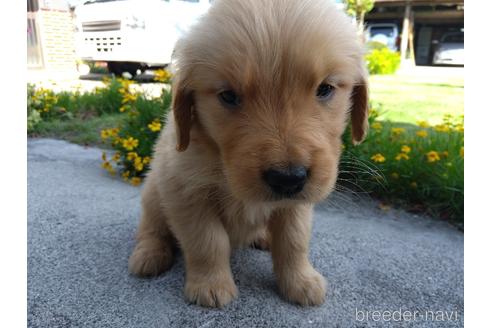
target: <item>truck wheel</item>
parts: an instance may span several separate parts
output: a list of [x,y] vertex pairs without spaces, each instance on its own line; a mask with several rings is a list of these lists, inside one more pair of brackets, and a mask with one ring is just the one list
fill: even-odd
[[125,72],[126,72],[132,75],[134,78],[136,74],[138,69],[140,69],[140,65],[134,63],[120,62],[108,62],[107,66],[110,73],[112,73],[116,76],[120,76]]
[[108,71],[116,76],[121,76],[121,75],[123,72],[121,63],[115,62],[108,62],[107,65]]

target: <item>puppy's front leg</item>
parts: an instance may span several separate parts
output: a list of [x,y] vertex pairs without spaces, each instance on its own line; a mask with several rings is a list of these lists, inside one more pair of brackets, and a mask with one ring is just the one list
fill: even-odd
[[269,228],[272,239],[271,249],[274,267],[278,285],[281,292],[287,300],[306,306],[309,305],[319,305],[324,302],[326,291],[326,282],[323,276],[313,268],[308,259],[308,249],[311,229],[312,211],[312,206],[307,205],[303,205],[288,209],[282,209],[275,212],[272,217],[269,223]]
[[180,243],[185,259],[186,272],[185,295],[189,301],[201,306],[214,307],[222,307],[237,297],[238,292],[231,273],[230,264],[230,255],[231,249],[228,235],[224,228],[223,224],[215,214],[197,211],[193,216],[180,221],[172,227]]

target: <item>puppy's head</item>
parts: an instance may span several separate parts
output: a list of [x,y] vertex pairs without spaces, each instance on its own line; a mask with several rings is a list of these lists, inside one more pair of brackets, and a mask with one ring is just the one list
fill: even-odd
[[241,200],[251,202],[315,202],[324,198],[334,187],[341,148],[341,136],[350,117],[353,142],[361,142],[366,132],[368,95],[362,49],[354,27],[346,16],[327,0],[217,0],[208,12],[177,45],[175,55],[175,79],[173,87],[173,106],[179,151],[185,151],[190,143],[190,131],[194,125],[200,126],[200,131],[215,144],[220,153],[223,170],[232,193]]

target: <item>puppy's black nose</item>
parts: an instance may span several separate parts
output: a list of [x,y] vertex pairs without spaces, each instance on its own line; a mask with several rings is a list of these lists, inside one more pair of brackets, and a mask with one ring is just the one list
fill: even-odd
[[286,169],[282,169],[272,168],[267,170],[263,172],[263,178],[265,182],[269,185],[273,192],[279,195],[289,197],[301,192],[306,182],[308,175],[307,169],[303,166],[291,166]]

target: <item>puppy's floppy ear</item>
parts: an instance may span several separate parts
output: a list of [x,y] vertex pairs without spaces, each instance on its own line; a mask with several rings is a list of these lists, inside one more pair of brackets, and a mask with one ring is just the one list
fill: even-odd
[[187,149],[190,141],[190,131],[192,123],[193,95],[191,91],[186,88],[183,81],[178,80],[173,84],[172,107],[174,116],[177,141],[176,150],[181,152]]
[[366,75],[363,75],[362,79],[354,86],[352,94],[351,124],[352,136],[352,140],[354,144],[358,144],[362,142],[366,135],[368,128],[368,116],[369,104],[368,85]]

